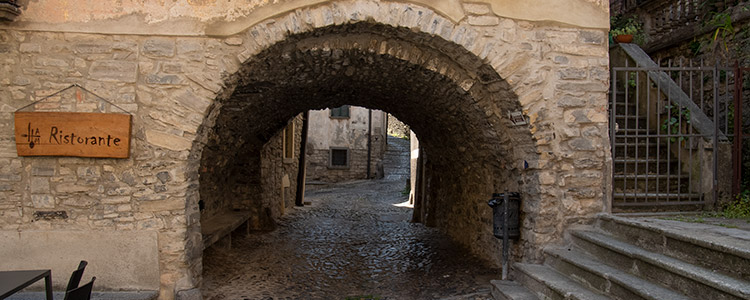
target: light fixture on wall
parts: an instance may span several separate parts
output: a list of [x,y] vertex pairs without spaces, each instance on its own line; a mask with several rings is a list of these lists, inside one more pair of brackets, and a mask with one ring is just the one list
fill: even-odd
[[0,22],[10,22],[14,20],[21,12],[15,0],[0,0]]
[[513,125],[516,126],[527,125],[528,121],[525,116],[524,116],[522,111],[516,111],[510,112],[509,110],[508,115]]

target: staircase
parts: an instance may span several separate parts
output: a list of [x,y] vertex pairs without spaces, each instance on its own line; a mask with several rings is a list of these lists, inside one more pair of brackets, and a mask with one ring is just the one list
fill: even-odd
[[702,194],[691,191],[691,181],[696,180],[683,170],[677,157],[674,143],[670,143],[669,138],[657,136],[660,132],[648,126],[649,122],[644,112],[639,112],[637,100],[631,99],[627,101],[625,92],[618,92],[614,104],[614,109],[610,112],[615,114],[616,129],[614,134],[613,157],[614,166],[613,173],[613,212],[619,212],[637,209],[641,211],[645,209],[672,210],[694,210],[703,208]]
[[498,299],[658,299],[750,299],[750,232],[743,230],[710,225],[648,218],[627,218],[601,214],[594,225],[569,230],[566,236],[567,246],[551,247],[544,250],[545,259],[543,264],[515,263],[512,269],[513,281],[493,281],[493,298]]
[[410,141],[400,138],[392,136],[387,136],[387,149],[384,156],[383,163],[385,180],[394,181],[399,180],[403,181],[408,179],[410,175]]
[[[727,136],[715,129],[715,121],[708,117],[702,108],[708,100],[690,98],[702,92],[692,85],[679,85],[670,76],[692,78],[701,73],[691,71],[675,72],[673,68],[660,68],[639,46],[632,44],[620,44],[610,49],[610,64],[613,70],[612,83],[614,98],[610,103],[611,131],[613,161],[612,212],[676,211],[699,210],[712,198],[711,191],[717,188],[715,180],[712,186],[709,178],[714,178],[714,167],[711,163],[710,152],[719,150],[702,146],[710,141],[725,141]],[[675,120],[677,124],[666,129],[662,127],[667,120]],[[718,89],[713,94],[718,95]]]

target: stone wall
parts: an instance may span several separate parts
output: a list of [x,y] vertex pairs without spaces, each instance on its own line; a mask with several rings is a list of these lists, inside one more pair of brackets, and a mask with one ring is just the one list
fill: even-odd
[[[220,216],[230,210],[244,210],[249,211],[251,228],[259,230],[268,230],[274,227],[274,219],[286,213],[287,208],[293,207],[295,203],[299,160],[299,151],[302,127],[302,116],[299,115],[289,122],[294,124],[294,154],[292,159],[283,159],[283,131],[278,132],[263,145],[260,153],[243,163],[232,157],[224,156],[233,145],[229,144],[222,145],[216,152],[210,155],[205,155],[203,160],[200,184],[201,190],[201,221]],[[224,161],[233,161],[236,163],[220,164]]]
[[[307,180],[329,182],[340,182],[344,181],[368,178],[367,169],[367,150],[356,149],[350,150],[350,163],[348,168],[333,168],[329,167],[329,150],[317,149],[306,152],[309,163],[307,167]],[[374,178],[377,174],[377,165],[382,163],[382,155],[371,157],[371,174]],[[377,143],[382,144],[382,142]]]
[[265,220],[261,219],[261,224],[270,224],[263,226],[266,228],[273,227],[273,220],[283,215],[294,207],[296,198],[297,183],[302,127],[302,116],[300,115],[291,120],[294,124],[294,155],[292,160],[284,160],[282,150],[282,131],[269,142],[264,145],[261,155],[261,173],[262,183],[261,212],[264,212],[261,216],[268,216],[265,212],[267,209],[271,212],[270,216],[271,220]]
[[[385,120],[386,114],[381,110],[372,110],[372,121],[367,108],[352,106],[350,110],[350,116],[346,118],[330,118],[330,110],[318,110],[310,111],[310,128],[308,132],[307,159],[306,175],[308,180],[312,181],[335,182],[357,179],[368,179],[368,147],[370,147],[370,178],[378,178],[378,167],[382,162],[385,151]],[[349,166],[345,168],[330,167],[330,147],[344,148],[349,149]],[[372,137],[368,146],[368,135]]]
[[[127,233],[142,235],[145,242],[132,247],[151,250],[158,263],[145,266],[158,271],[158,279],[143,275],[143,285],[101,282],[101,289],[160,288],[160,299],[169,299],[200,286],[202,262],[199,201],[205,197],[229,197],[231,192],[257,196],[236,202],[238,206],[264,203],[273,217],[284,209],[268,199],[282,194],[283,178],[294,167],[284,165],[269,178],[261,177],[265,170],[280,168],[268,159],[278,147],[275,137],[288,122],[303,111],[349,104],[385,109],[413,127],[430,162],[429,194],[424,203],[430,221],[491,262],[498,258],[486,201],[491,192],[506,188],[523,192],[523,234],[516,253],[524,260],[536,260],[543,245],[559,241],[565,226],[587,220],[606,206],[603,171],[610,160],[607,132],[607,6],[603,1],[568,0],[549,5],[544,1],[324,1],[299,1],[251,5],[235,2],[174,2],[144,5],[104,0],[93,5],[55,0],[26,1],[17,22],[0,24],[0,171],[0,230],[5,234],[36,232],[59,236],[66,232]],[[12,112],[76,82],[133,114],[131,153],[129,159],[114,159],[17,157],[14,147]],[[512,111],[523,111],[531,124],[513,127],[506,115]],[[65,275],[78,259],[68,255],[53,273]],[[40,247],[42,241],[31,237],[18,243]],[[235,190],[210,189],[203,179]],[[102,270],[101,278],[119,276]],[[103,257],[116,258],[118,253],[107,252]],[[57,215],[36,212],[65,211]],[[49,109],[67,111],[68,106]],[[93,261],[92,268],[105,262]]]
[[410,130],[408,124],[403,123],[395,117],[390,114],[388,116],[388,135],[409,139],[410,135]]

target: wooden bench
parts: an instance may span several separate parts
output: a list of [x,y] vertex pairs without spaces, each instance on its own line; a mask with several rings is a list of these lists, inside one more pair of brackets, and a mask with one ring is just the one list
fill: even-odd
[[228,248],[231,248],[231,233],[243,224],[246,224],[246,232],[250,234],[250,225],[248,221],[250,217],[250,211],[244,210],[237,211],[230,211],[216,215],[205,221],[201,222],[201,230],[203,238],[203,250],[214,244],[226,236],[228,239]]

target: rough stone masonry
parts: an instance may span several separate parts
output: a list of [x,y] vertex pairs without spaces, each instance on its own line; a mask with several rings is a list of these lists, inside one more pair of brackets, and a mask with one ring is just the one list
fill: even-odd
[[[281,130],[306,110],[350,104],[385,110],[410,125],[420,140],[425,160],[421,211],[428,225],[435,225],[480,256],[497,264],[499,245],[492,235],[490,211],[485,202],[492,193],[507,189],[522,192],[522,239],[514,245],[514,260],[537,260],[542,246],[559,241],[564,228],[608,209],[609,200],[604,185],[610,159],[607,126],[608,59],[607,55],[608,3],[602,0],[515,1],[506,0],[446,1],[321,1],[149,1],[138,4],[113,0],[82,3],[56,0],[21,1],[21,14],[15,21],[0,23],[0,239],[0,268],[52,268],[54,274],[65,274],[83,257],[89,260],[100,290],[158,290],[162,299],[194,296],[201,283],[202,264],[201,203],[212,205],[209,214],[240,208],[251,211],[250,220],[259,227],[289,210],[287,189],[296,187],[296,164],[281,164]],[[15,148],[12,112],[76,83],[133,115],[130,158],[124,159],[53,157],[18,157]],[[32,106],[34,111],[119,112],[99,101],[82,101],[63,93]],[[530,124],[514,127],[507,116],[510,111],[522,111]],[[39,250],[56,247],[57,257]],[[56,285],[63,285],[64,276],[56,276]]]

